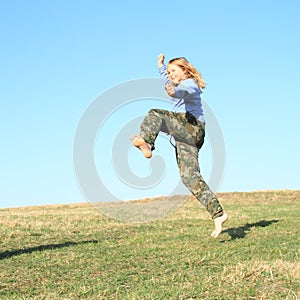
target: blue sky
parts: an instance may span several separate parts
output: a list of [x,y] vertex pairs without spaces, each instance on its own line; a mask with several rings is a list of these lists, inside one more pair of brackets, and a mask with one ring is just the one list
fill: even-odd
[[[104,92],[124,82],[141,78],[157,77],[156,56],[163,51],[167,59],[184,55],[200,70],[208,85],[203,95],[222,128],[226,150],[226,164],[223,179],[217,191],[247,191],[260,190],[299,189],[300,148],[299,129],[300,38],[299,1],[256,0],[252,1],[223,0],[217,1],[149,1],[141,5],[140,1],[63,1],[1,1],[0,9],[1,46],[0,50],[1,144],[0,152],[1,174],[0,207],[9,207],[44,204],[81,202],[87,200],[81,192],[74,174],[73,155],[74,137],[81,117],[92,102]],[[101,145],[105,144],[106,135],[99,136],[95,147],[95,162],[101,164],[98,156],[107,156],[105,170],[97,165],[100,174],[120,199],[141,198],[169,193],[168,189],[161,188],[154,192],[144,189],[135,194],[135,189],[123,190],[120,183],[110,178],[113,169],[109,149],[102,155]],[[208,142],[201,153],[201,162],[204,178],[209,177],[212,156]],[[166,178],[169,186],[178,180],[176,167],[171,159],[166,161]],[[136,153],[132,154],[130,148],[128,158],[133,170],[139,165],[146,169],[149,162],[140,161]],[[126,109],[136,112],[127,118],[143,115],[152,104],[130,106]],[[158,150],[164,156],[173,151],[168,142],[160,138]],[[113,135],[117,135],[122,123],[112,122],[109,131]],[[121,118],[116,111],[111,120]],[[153,106],[160,105],[153,100]]]

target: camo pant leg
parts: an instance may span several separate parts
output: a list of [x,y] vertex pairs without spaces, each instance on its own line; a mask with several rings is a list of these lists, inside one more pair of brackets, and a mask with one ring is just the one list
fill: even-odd
[[185,125],[189,125],[185,117],[185,113],[178,113],[166,110],[160,109],[151,109],[147,114],[144,119],[141,125],[140,135],[151,147],[153,151],[155,149],[154,145],[157,136],[160,131],[167,133],[171,135],[176,139],[183,140],[191,144],[195,144],[193,137],[189,133]]
[[151,109],[142,122],[140,134],[153,150],[155,149],[154,144],[157,136],[160,131],[170,134],[176,139],[176,150],[177,162],[181,178],[183,182],[200,203],[203,204],[212,217],[215,218],[223,214],[223,210],[216,196],[209,188],[200,174],[200,170],[198,158],[198,154],[199,150],[203,144],[205,132],[202,124],[195,118],[192,121],[188,118],[186,113],[177,113],[166,110],[158,109]]
[[198,150],[197,148],[182,142],[176,142],[177,162],[182,181],[185,185],[202,205],[204,206],[209,213],[213,219],[223,215],[223,209],[218,200],[216,196],[210,189],[204,180],[200,173],[200,169],[198,159]]

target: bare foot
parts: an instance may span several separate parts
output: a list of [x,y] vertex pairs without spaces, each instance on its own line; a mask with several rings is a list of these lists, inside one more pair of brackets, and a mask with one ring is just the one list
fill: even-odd
[[135,135],[131,137],[132,145],[140,149],[146,158],[151,158],[152,156],[152,152],[150,147],[141,136]]
[[215,230],[212,232],[211,236],[215,238],[217,238],[220,234],[222,231],[222,227],[223,223],[227,221],[229,217],[228,216],[225,212],[223,215],[214,219],[215,226]]

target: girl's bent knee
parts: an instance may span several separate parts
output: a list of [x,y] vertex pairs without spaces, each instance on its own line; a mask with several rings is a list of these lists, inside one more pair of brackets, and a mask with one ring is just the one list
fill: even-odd
[[159,110],[157,109],[150,109],[148,112],[148,114],[158,113]]

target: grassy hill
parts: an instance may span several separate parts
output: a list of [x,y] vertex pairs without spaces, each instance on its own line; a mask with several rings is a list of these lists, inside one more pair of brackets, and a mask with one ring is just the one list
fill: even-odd
[[[106,217],[88,203],[67,205],[55,205],[6,209],[0,209],[0,299],[169,299],[300,299],[300,191],[264,191],[248,193],[222,193],[218,194],[223,205],[230,216],[230,220],[225,225],[225,230],[217,240],[209,237],[214,225],[205,210],[200,208],[196,200],[191,196],[177,196],[177,199],[186,201],[179,209],[163,218],[152,222],[140,223],[126,223]],[[173,195],[168,201],[176,200]]]

